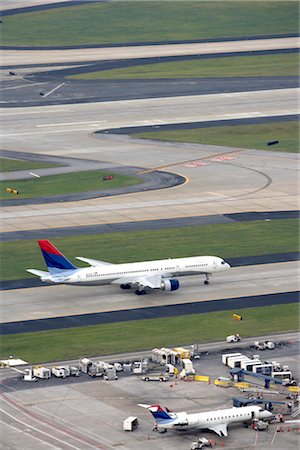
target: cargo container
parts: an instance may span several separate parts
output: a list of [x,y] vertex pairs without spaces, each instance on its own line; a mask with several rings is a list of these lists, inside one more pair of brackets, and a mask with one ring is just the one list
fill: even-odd
[[234,352],[236,353],[228,353],[222,354],[222,363],[225,365],[227,365],[228,358],[234,356],[242,356],[242,354],[240,353]]
[[123,430],[126,431],[132,431],[138,427],[138,418],[134,416],[131,416],[129,417],[123,421]]
[[271,374],[273,370],[273,366],[270,364],[264,364],[260,365],[257,365],[253,367],[253,372],[258,374],[269,375],[267,376],[271,375]]
[[57,377],[61,378],[65,378],[69,376],[70,376],[70,369],[68,367],[62,366],[52,367],[52,374]]
[[243,355],[235,357],[231,357],[228,359],[227,366],[230,368],[240,368],[243,362],[250,361],[252,360],[247,357],[248,356]]
[[242,361],[241,366],[242,369],[244,370],[253,372],[254,365],[255,366],[261,366],[262,364],[263,363],[259,360],[251,360],[247,361]]
[[51,377],[51,370],[48,368],[41,366],[37,367],[33,367],[33,376],[34,376],[41,379],[47,379]]

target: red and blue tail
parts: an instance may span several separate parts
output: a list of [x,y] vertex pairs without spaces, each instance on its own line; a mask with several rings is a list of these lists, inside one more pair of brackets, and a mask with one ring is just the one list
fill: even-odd
[[49,271],[50,272],[55,272],[61,270],[73,270],[78,269],[48,240],[39,240],[38,242],[42,253]]
[[173,420],[173,418],[169,413],[171,412],[167,409],[167,407],[165,411],[160,405],[151,405],[139,404],[139,406],[141,406],[149,410],[150,411],[154,418],[156,423],[161,423],[167,421]]

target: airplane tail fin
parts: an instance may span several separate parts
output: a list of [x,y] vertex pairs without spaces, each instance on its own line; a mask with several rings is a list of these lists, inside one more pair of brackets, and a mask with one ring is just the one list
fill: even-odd
[[139,404],[139,406],[143,407],[149,410],[153,416],[156,422],[159,421],[167,420],[171,420],[172,418],[168,413],[167,411],[163,409],[160,405],[149,405]]
[[57,272],[61,270],[73,270],[78,269],[48,240],[39,240],[38,242],[47,266],[50,273],[53,272]]

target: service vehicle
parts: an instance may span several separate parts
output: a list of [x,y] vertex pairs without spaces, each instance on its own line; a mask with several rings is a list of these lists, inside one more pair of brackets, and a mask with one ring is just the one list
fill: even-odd
[[269,426],[269,423],[266,421],[255,419],[254,419],[251,426],[254,430],[263,431],[267,430]]
[[143,380],[147,382],[152,381],[164,382],[169,381],[169,377],[165,375],[161,374],[154,375],[154,374],[152,375],[147,375],[142,377],[142,381]]
[[241,339],[240,335],[237,333],[234,335],[230,335],[226,337],[226,342],[231,343],[235,343],[240,341]]
[[212,447],[212,443],[208,439],[204,437],[199,437],[197,441],[192,443],[191,450],[200,450],[205,448],[206,447]]

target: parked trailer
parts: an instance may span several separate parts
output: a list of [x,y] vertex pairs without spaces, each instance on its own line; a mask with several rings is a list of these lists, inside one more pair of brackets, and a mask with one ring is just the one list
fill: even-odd
[[52,367],[52,374],[57,377],[60,378],[65,378],[69,376],[70,376],[70,369],[68,367],[62,366]]
[[126,431],[132,431],[138,427],[138,418],[134,416],[131,416],[129,417],[123,421],[123,430]]
[[257,365],[253,367],[253,372],[255,373],[259,373],[265,375],[271,375],[273,370],[273,366],[270,364],[263,364],[261,365]]
[[70,372],[70,376],[77,376],[75,377],[79,376],[80,372],[79,368],[75,366],[70,366],[69,368]]
[[38,367],[33,367],[33,376],[34,376],[40,379],[47,379],[51,377],[51,371],[49,368],[41,366],[36,366]]
[[249,371],[253,372],[254,365],[255,366],[260,365],[262,364],[260,360],[252,360],[248,361],[242,361],[241,366],[241,368],[247,371]]
[[228,359],[227,366],[230,368],[236,368],[236,367],[240,368],[242,363],[248,361],[246,362],[251,361],[247,356],[242,355],[240,356],[235,357],[231,357]]
[[222,363],[225,365],[227,365],[228,359],[229,358],[233,356],[244,356],[240,353],[236,352],[232,353],[228,353],[222,354]]

